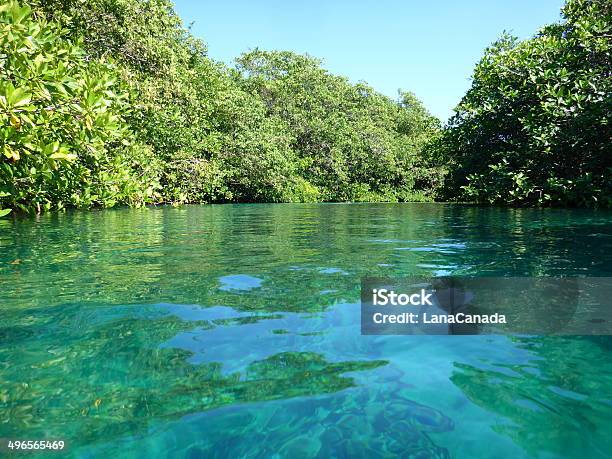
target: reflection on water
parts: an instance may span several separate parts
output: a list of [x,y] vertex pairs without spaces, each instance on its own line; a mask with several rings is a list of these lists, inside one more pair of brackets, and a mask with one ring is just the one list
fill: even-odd
[[[307,351],[278,352],[250,361],[243,371],[223,372],[222,364],[214,361],[193,365],[188,362],[193,353],[171,343],[160,348],[171,337],[186,334],[199,338],[216,325],[206,320],[185,321],[175,316],[161,313],[153,318],[143,314],[148,308],[131,313],[130,308],[92,308],[64,305],[42,312],[26,311],[29,324],[18,326],[19,320],[10,321],[5,330],[17,330],[10,337],[13,347],[2,348],[3,376],[2,399],[9,407],[2,415],[4,436],[21,437],[26,430],[32,438],[71,436],[85,442],[131,432],[136,433],[152,419],[174,417],[231,404],[321,394],[342,390],[354,385],[353,379],[343,373],[373,369],[388,363],[380,360],[328,362],[323,355]],[[255,323],[262,318],[252,316],[245,323]],[[230,329],[243,323],[239,322],[228,324]],[[34,339],[38,342],[35,347],[28,342]],[[232,344],[237,348],[241,345],[237,341]]]
[[528,350],[531,358],[525,361],[507,361],[493,357],[478,366],[457,362],[451,380],[462,389],[470,401],[489,411],[500,415],[509,422],[492,427],[496,432],[509,436],[529,454],[536,457],[544,444],[548,452],[558,457],[607,457],[612,449],[612,361],[610,354],[612,341],[607,337],[589,337],[566,339],[556,337],[538,338],[529,337],[513,339],[518,348]]
[[407,457],[431,458],[606,457],[612,446],[612,340],[604,338],[360,336],[359,289],[361,276],[443,275],[496,276],[612,276],[612,213],[581,210],[512,210],[429,204],[385,204],[212,206],[72,213],[20,220],[0,220],[0,438],[66,438],[71,444],[70,455],[86,457],[144,457],[156,455],[175,457]]
[[258,278],[251,276],[240,274],[236,275],[232,275],[224,276],[219,279],[222,285],[221,284],[220,290],[230,291],[235,290],[249,290],[254,288],[258,288],[262,285],[262,280]]

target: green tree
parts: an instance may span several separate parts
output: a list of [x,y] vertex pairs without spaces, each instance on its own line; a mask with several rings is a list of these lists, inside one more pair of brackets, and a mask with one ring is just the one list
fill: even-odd
[[134,108],[127,120],[141,142],[151,146],[162,164],[162,192],[159,202],[264,201],[302,200],[295,188],[300,179],[294,176],[293,153],[288,147],[289,134],[280,119],[268,118],[258,97],[243,91],[231,77],[228,69],[207,57],[204,43],[190,35],[168,0],[72,0],[65,2],[39,2],[39,7],[46,15],[59,21],[75,36],[81,36],[92,59],[110,56],[119,64],[122,79],[128,88],[130,103]]
[[282,119],[288,125],[293,136],[292,147],[298,158],[298,172],[306,181],[320,191],[322,199],[333,201],[360,200],[407,200],[414,196],[413,189],[417,172],[417,157],[425,139],[436,131],[438,122],[426,111],[415,97],[406,93],[401,94],[402,101],[397,103],[378,93],[364,83],[352,84],[345,78],[333,75],[321,67],[321,61],[306,55],[299,55],[291,52],[265,51],[256,49],[237,58],[238,81],[247,92],[257,94],[264,102],[268,115]]
[[[34,14],[26,13],[32,30],[23,29],[21,39],[26,44],[29,34],[36,37],[37,51],[19,55],[19,44],[13,44],[5,67],[12,73],[5,78],[12,102],[22,89],[32,92],[37,88],[19,88],[15,81],[21,77],[32,83],[40,77],[45,93],[30,104],[35,108],[16,107],[24,117],[7,128],[5,180],[2,198],[10,207],[45,209],[52,207],[155,203],[221,202],[363,201],[431,199],[440,183],[440,175],[424,152],[439,125],[412,94],[403,92],[395,102],[362,83],[353,84],[324,70],[316,59],[288,52],[253,51],[239,58],[237,69],[231,69],[207,57],[205,44],[191,35],[173,9],[170,0],[30,0]],[[14,150],[23,157],[26,133],[54,142],[39,147],[49,161],[48,170],[15,157]],[[44,75],[32,66],[45,61]],[[43,116],[32,122],[29,112]],[[84,112],[94,119],[83,124]],[[23,137],[17,149],[14,137]],[[51,68],[50,62],[61,63],[57,69]],[[8,25],[5,37],[12,36]]]
[[135,144],[119,113],[128,109],[124,99],[116,93],[116,75],[113,66],[102,61],[86,61],[82,49],[67,39],[57,25],[33,18],[29,6],[22,7],[14,1],[0,6],[0,146],[0,203],[26,211],[60,209],[67,205],[81,207],[96,205],[111,206],[119,202],[133,204],[143,203],[153,193],[154,179],[149,168],[151,164],[147,149]]
[[488,48],[474,71],[472,86],[459,104],[438,146],[440,155],[438,159],[451,164],[451,173],[447,183],[447,196],[487,203],[521,205],[598,205],[609,206],[612,202],[612,173],[610,157],[612,103],[611,72],[612,3],[598,0],[569,0],[563,10],[564,21],[542,28],[534,38],[520,42],[515,38],[505,35]]
[[35,8],[48,18],[60,23],[70,36],[82,38],[88,59],[112,58],[116,62],[131,110],[125,118],[140,142],[149,146],[158,160],[161,186],[156,202],[201,202],[231,197],[223,183],[222,166],[210,158],[210,152],[218,149],[221,141],[213,115],[214,103],[227,81],[223,68],[206,57],[205,43],[192,37],[185,28],[169,0],[88,0],[46,1],[34,0]]

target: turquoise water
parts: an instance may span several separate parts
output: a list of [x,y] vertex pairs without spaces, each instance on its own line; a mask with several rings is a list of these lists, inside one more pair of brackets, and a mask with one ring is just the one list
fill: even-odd
[[79,212],[0,222],[0,439],[66,439],[65,457],[287,457],[542,458],[608,458],[612,449],[612,339],[605,337],[403,336],[360,336],[359,291],[361,276],[452,275],[493,276],[612,276],[612,212],[577,210],[496,209],[436,204],[278,204],[209,206]]

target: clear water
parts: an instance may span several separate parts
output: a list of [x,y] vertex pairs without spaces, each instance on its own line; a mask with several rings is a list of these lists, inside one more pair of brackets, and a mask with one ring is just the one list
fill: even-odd
[[601,337],[459,337],[361,336],[359,326],[359,285],[363,275],[612,276],[612,212],[582,210],[510,210],[436,204],[307,204],[303,205],[238,205],[79,212],[0,222],[0,438],[68,440],[66,455],[76,457],[174,457],[178,458],[301,457],[527,458],[608,458],[612,449],[612,339]]

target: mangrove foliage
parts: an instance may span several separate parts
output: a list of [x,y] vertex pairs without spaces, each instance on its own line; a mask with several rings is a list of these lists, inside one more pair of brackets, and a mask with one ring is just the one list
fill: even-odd
[[209,58],[205,44],[185,28],[169,0],[32,0],[23,4],[12,0],[0,5],[0,216],[13,209],[35,213],[61,209],[169,203],[458,200],[511,205],[610,205],[612,196],[610,150],[612,13],[610,3],[597,0],[568,0],[560,22],[545,27],[525,42],[505,35],[488,48],[475,69],[471,86],[445,128],[411,92],[400,91],[395,101],[367,86],[330,73],[317,58],[288,51],[251,50],[238,57],[232,67]]

